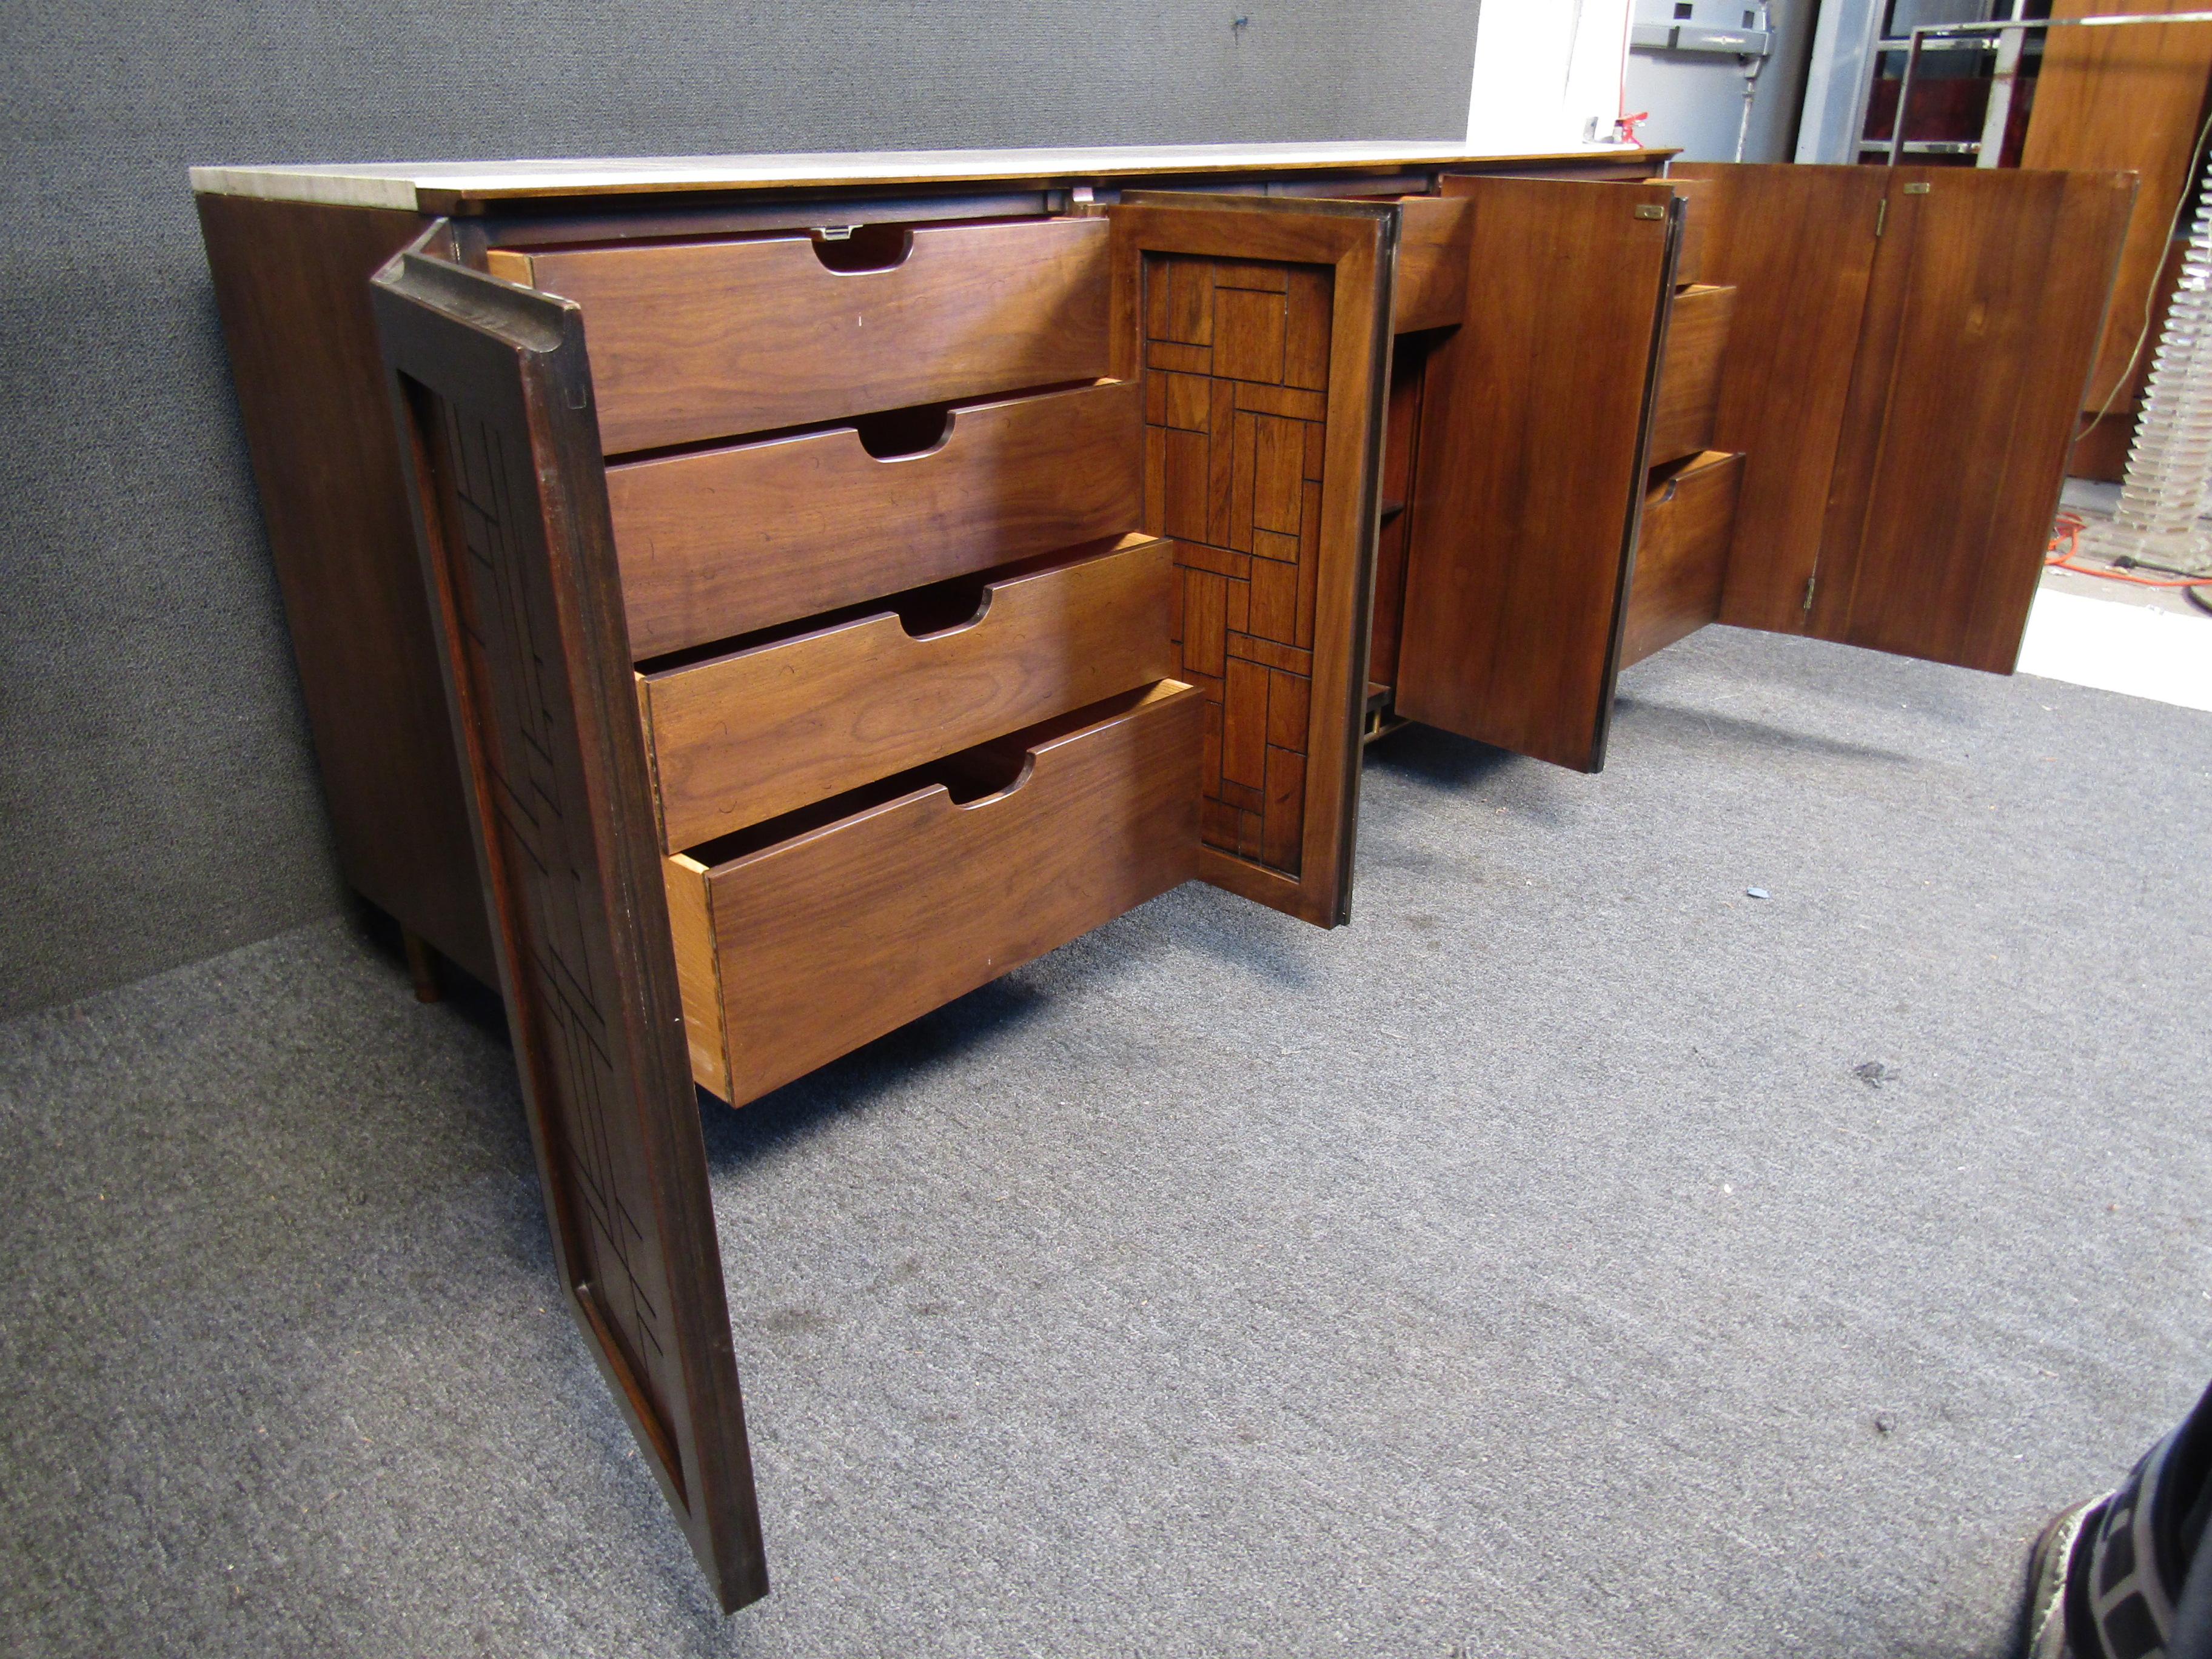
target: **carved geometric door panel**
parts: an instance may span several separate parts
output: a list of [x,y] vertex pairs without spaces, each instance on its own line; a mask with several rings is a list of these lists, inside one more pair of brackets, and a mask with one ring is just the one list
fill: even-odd
[[1376,523],[1382,401],[1389,358],[1393,210],[1378,204],[1133,193],[1114,209],[1115,374],[1145,382],[1146,530],[1173,538],[1177,568],[1175,629],[1182,678],[1206,696],[1201,809],[1201,873],[1207,880],[1325,927],[1348,915]]
[[726,1611],[765,1595],[767,1581],[694,1085],[685,1048],[658,842],[639,728],[581,324],[574,306],[494,281],[430,256],[440,227],[380,272],[373,289],[459,751],[464,757],[503,993],[558,1263],[571,1310]]

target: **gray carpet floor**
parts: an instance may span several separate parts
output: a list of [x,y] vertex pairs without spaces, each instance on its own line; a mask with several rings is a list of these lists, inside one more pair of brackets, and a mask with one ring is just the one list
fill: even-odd
[[1194,885],[744,1111],[704,1116],[776,1593],[720,1621],[559,1303],[507,1050],[482,1002],[419,1008],[395,959],[350,924],[325,923],[0,1028],[1,1356],[0,1649],[32,1655],[820,1655],[1999,1656],[2011,1641],[2026,1546],[2048,1510],[2113,1480],[2212,1376],[2212,1140],[2206,1109],[2212,1000],[2212,717],[2037,680],[2003,681],[1802,642],[1711,630],[1627,675],[1608,772],[1586,779],[1415,730],[1370,755],[1353,927],[1327,934]]

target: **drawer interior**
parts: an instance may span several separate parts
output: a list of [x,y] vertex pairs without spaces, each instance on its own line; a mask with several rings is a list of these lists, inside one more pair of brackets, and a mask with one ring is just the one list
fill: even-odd
[[1646,497],[1620,656],[1622,667],[1639,660],[1719,618],[1742,478],[1744,458],[1741,453],[1705,453],[1654,472]]
[[1195,874],[1201,696],[1189,686],[1165,680],[668,858],[664,866],[696,1079],[735,1105],[754,1098],[1090,930]]

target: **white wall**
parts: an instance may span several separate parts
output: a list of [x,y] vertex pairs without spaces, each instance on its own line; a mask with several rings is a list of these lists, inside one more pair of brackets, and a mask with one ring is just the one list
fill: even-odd
[[1610,142],[1620,106],[1622,58],[1630,0],[1480,0],[1468,133],[1470,147],[1479,150],[1565,150],[1584,144],[1594,118],[1597,139]]

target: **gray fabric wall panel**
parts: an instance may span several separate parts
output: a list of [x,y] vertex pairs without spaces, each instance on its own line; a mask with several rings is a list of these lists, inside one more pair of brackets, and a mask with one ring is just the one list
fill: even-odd
[[184,171],[189,164],[1044,144],[1457,138],[1464,130],[1476,9],[1473,0],[1395,0],[1356,8],[1316,0],[1078,4],[1018,0],[843,0],[817,4],[243,3],[187,9],[5,1],[5,289],[0,289],[0,540],[8,569],[0,650],[0,1014],[59,1000],[275,933],[343,903]]

